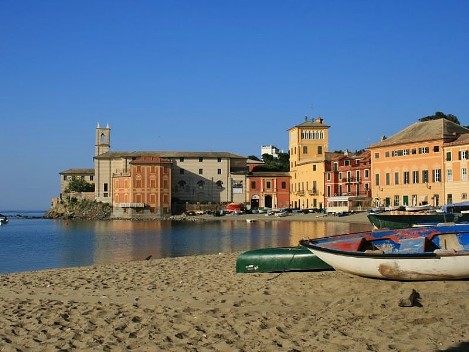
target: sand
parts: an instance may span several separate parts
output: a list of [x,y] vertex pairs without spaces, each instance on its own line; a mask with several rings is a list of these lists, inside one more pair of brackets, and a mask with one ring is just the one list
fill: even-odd
[[[469,281],[404,282],[386,281],[362,278],[334,271],[269,274],[235,274],[236,253],[226,254],[162,259],[108,265],[1,275],[0,300],[0,351],[349,351],[414,351],[463,350],[469,348]],[[420,306],[404,307],[399,306],[400,299],[410,296],[414,288],[420,295]]]

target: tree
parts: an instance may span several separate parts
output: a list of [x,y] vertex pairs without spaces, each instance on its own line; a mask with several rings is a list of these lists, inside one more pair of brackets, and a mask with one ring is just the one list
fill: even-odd
[[64,191],[65,193],[76,192],[94,192],[94,184],[92,184],[88,182],[83,178],[82,177],[72,176],[72,178],[69,182],[68,185]]
[[289,171],[289,153],[279,153],[277,158],[269,154],[262,154],[262,158],[265,164],[254,167],[253,171],[276,171],[285,172]]
[[434,120],[444,118],[457,124],[460,125],[460,123],[458,119],[455,115],[449,114],[447,115],[441,112],[437,111],[434,115],[430,115],[425,117],[420,118],[419,121],[423,122],[424,121]]

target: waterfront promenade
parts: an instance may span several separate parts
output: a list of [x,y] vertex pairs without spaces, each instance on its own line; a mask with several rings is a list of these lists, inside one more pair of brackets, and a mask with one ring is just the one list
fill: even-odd
[[[0,351],[30,350],[39,351],[294,351],[421,351],[464,350],[469,344],[469,322],[466,315],[469,305],[469,286],[467,281],[412,282],[384,281],[357,277],[334,271],[272,274],[235,274],[235,263],[238,253],[221,253],[217,255],[210,255],[137,261],[118,264],[1,275],[0,296]],[[400,298],[409,296],[414,288],[420,295],[421,307],[399,307]],[[260,221],[283,221],[294,218],[312,220],[313,214],[297,214],[290,217],[278,218],[256,215]],[[339,218],[327,217],[327,221],[363,221],[363,213]]]

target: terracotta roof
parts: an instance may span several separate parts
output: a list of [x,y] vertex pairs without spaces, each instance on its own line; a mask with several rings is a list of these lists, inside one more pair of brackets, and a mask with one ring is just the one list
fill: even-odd
[[456,140],[446,144],[444,145],[446,146],[465,145],[469,144],[469,133],[464,134],[460,135],[459,135],[457,139]]
[[58,174],[63,175],[94,175],[95,171],[94,168],[73,168],[61,172]]
[[369,148],[374,148],[409,143],[414,143],[435,140],[442,140],[449,142],[457,138],[461,134],[469,133],[469,130],[451,121],[441,118],[443,119],[432,120],[420,122],[420,121],[413,124],[404,129],[392,136],[377,143],[371,144]]
[[329,128],[330,126],[322,123],[323,119],[319,117],[314,120],[306,120],[302,123],[290,128],[289,130],[293,129],[294,128],[304,127],[313,128]]
[[245,157],[231,153],[225,152],[185,152],[163,151],[110,151],[94,157],[96,159],[120,158],[121,157],[135,157],[150,156],[166,158],[178,158],[182,157],[193,158],[203,157],[208,158],[215,158],[222,157],[220,158],[243,159],[247,159]]

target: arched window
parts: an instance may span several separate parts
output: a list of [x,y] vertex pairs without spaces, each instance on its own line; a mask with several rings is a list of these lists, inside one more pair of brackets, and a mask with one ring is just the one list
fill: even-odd
[[203,189],[205,184],[205,182],[201,180],[197,182],[197,185],[199,189]]
[[223,182],[220,180],[219,179],[216,183],[216,185],[218,189],[222,189],[223,187]]

